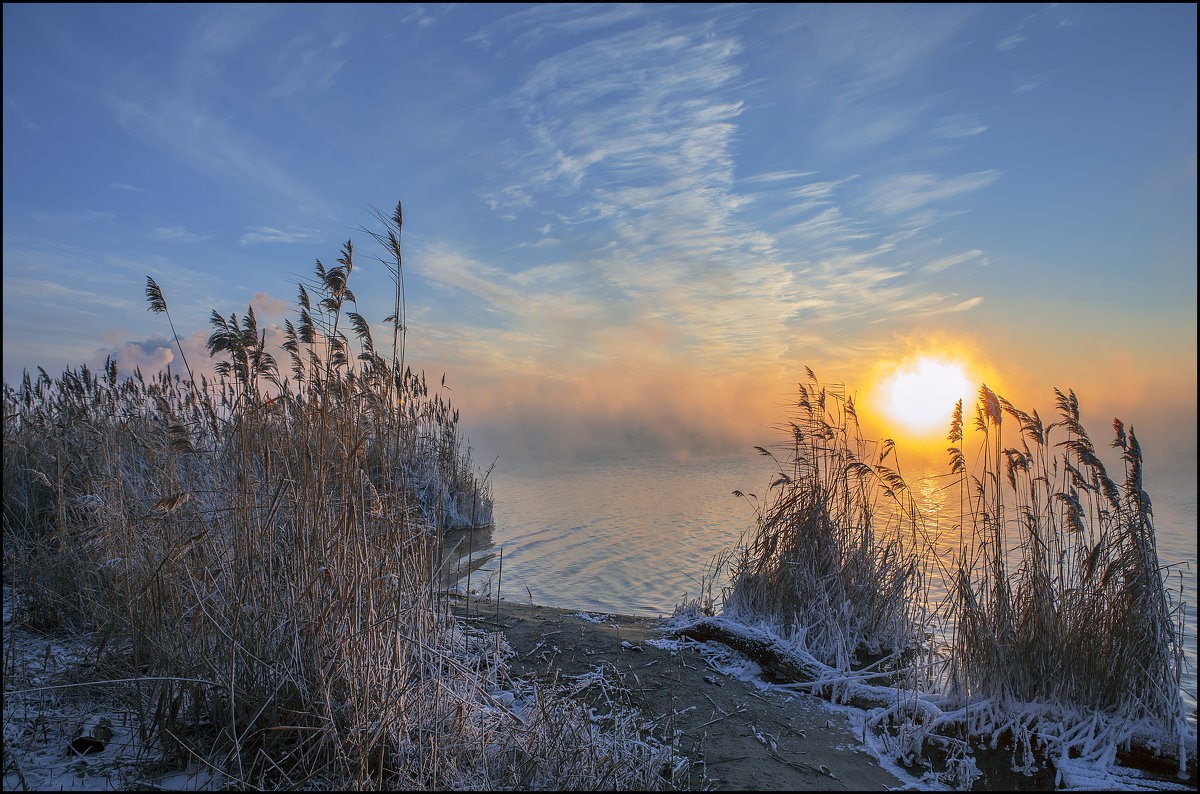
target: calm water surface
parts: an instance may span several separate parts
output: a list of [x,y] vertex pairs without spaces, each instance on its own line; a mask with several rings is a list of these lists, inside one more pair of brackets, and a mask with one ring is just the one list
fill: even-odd
[[[698,594],[709,561],[753,526],[754,511],[747,502],[732,495],[734,489],[765,496],[773,472],[771,460],[752,454],[739,457],[686,462],[639,460],[547,465],[500,463],[492,473],[496,501],[494,530],[461,537],[464,553],[469,542],[474,544],[471,590],[494,594],[498,585],[502,598],[582,610],[651,616],[670,614],[677,604]],[[1194,461],[1188,469],[1157,470],[1148,466],[1145,484],[1153,502],[1160,563],[1173,567],[1169,582],[1177,597],[1182,584],[1187,619],[1185,649],[1190,663],[1185,688],[1193,715],[1196,701],[1197,622],[1197,481]],[[945,547],[956,547],[957,500],[939,489],[948,480],[933,475],[946,471],[932,467],[904,470],[914,492],[922,495],[927,515],[940,513]]]

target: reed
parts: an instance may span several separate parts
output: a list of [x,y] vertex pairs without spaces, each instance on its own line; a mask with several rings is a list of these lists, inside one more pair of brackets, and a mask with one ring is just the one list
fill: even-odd
[[[1188,734],[1180,685],[1182,668],[1182,607],[1172,601],[1156,551],[1151,500],[1143,487],[1141,449],[1133,429],[1114,419],[1114,446],[1120,453],[1124,471],[1120,483],[1111,478],[1081,422],[1077,395],[1055,389],[1058,421],[1046,424],[1036,411],[1027,414],[983,385],[980,391],[974,426],[982,438],[974,475],[969,475],[962,451],[962,404],[957,405],[949,436],[951,469],[966,505],[963,548],[955,567],[949,619],[953,629],[950,649],[948,691],[967,702],[977,701],[977,712],[995,711],[992,722],[1006,722],[1030,733],[1040,717],[1032,703],[1159,727],[1180,743]],[[1195,750],[1181,745],[1181,761]]]
[[[103,677],[125,693],[144,739],[181,764],[202,758],[238,787],[431,788],[552,787],[650,788],[671,784],[659,772],[673,766],[670,751],[643,739],[630,718],[601,733],[581,708],[549,691],[510,679],[501,643],[455,621],[445,594],[441,529],[490,524],[492,500],[487,475],[479,473],[458,430],[458,409],[404,365],[399,205],[383,237],[396,281],[398,311],[389,320],[396,343],[390,359],[376,351],[369,323],[354,310],[354,246],[347,242],[334,268],[317,262],[313,278],[299,286],[297,322],[286,321],[282,351],[292,371],[283,377],[251,307],[244,316],[212,314],[208,351],[216,358],[217,379],[135,374],[122,380],[110,359],[101,374],[84,367],[53,380],[44,372],[4,391],[4,574],[17,596],[15,620],[44,629],[94,627],[98,656],[117,660]],[[148,278],[150,309],[168,312],[162,290]]]
[[[892,441],[863,441],[853,400],[841,388],[822,387],[809,369],[809,384],[801,383],[783,457],[759,447],[776,465],[767,500],[734,491],[755,506],[755,528],[738,545],[715,558],[706,580],[709,595],[686,607],[765,629],[783,643],[807,652],[829,668],[816,680],[836,697],[859,691],[853,670],[864,655],[892,652],[893,704],[873,710],[866,723],[885,730],[884,743],[897,758],[913,758],[930,741],[948,750],[947,781],[968,785],[978,773],[970,748],[1009,745],[1015,770],[1035,771],[1037,755],[1061,765],[1074,758],[1110,763],[1132,745],[1177,759],[1181,775],[1195,759],[1195,731],[1189,727],[1180,685],[1183,671],[1183,609],[1167,588],[1155,545],[1152,505],[1142,483],[1142,452],[1133,429],[1114,419],[1114,442],[1124,469],[1120,483],[1110,476],[1082,424],[1076,395],[1055,390],[1059,421],[1046,424],[1036,411],[1025,413],[983,385],[974,426],[980,440],[974,461],[966,454],[962,402],[954,410],[949,436],[950,486],[960,495],[957,549],[944,531],[935,539],[903,480]],[[930,584],[940,577],[946,597],[933,604]],[[727,571],[729,582],[715,599],[711,590]]]
[[845,672],[864,655],[909,648],[918,635],[915,589],[919,586],[921,562],[916,541],[920,516],[900,472],[893,443],[889,439],[879,444],[861,439],[854,402],[841,386],[822,386],[809,369],[811,384],[800,384],[782,461],[764,447],[757,450],[775,461],[777,472],[769,487],[770,501],[735,491],[755,505],[756,528],[730,559],[731,584],[723,596],[723,611],[731,617],[766,621],[779,636],[800,646],[827,665]]

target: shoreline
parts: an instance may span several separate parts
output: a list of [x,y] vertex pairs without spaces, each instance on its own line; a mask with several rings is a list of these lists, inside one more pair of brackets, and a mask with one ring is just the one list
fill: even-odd
[[[705,790],[885,790],[905,787],[905,782],[881,767],[856,738],[845,715],[816,697],[757,686],[748,675],[739,677],[718,671],[711,663],[715,655],[694,642],[666,637],[662,618],[589,613],[571,609],[451,596],[451,612],[460,624],[495,637],[498,645],[508,644],[509,679],[533,679],[592,708],[593,722],[603,730],[607,714],[635,710],[643,735],[674,746],[676,754],[689,758],[689,770],[674,780],[675,787]],[[206,791],[235,781],[203,759],[185,769],[159,765],[154,747],[143,744],[127,701],[129,684],[106,681],[93,656],[90,632],[66,631],[43,634],[13,623],[6,584],[4,635],[5,653],[5,789],[117,790],[139,788]],[[68,750],[98,727],[106,732],[97,751],[82,755]]]
[[756,685],[752,675],[734,676],[720,671],[710,663],[714,654],[703,650],[699,643],[667,638],[662,629],[664,618],[592,613],[512,601],[458,597],[453,615],[464,620],[467,604],[471,608],[469,624],[484,631],[500,631],[514,654],[509,660],[514,678],[531,676],[563,688],[601,713],[617,704],[638,709],[655,733],[678,731],[678,751],[692,761],[688,788],[806,790],[888,790],[911,784],[886,769],[863,747],[861,736],[855,736],[845,713],[814,696]]
[[[462,621],[467,603],[471,605],[470,624],[485,631],[500,632],[513,652],[509,660],[513,677],[531,677],[559,686],[602,713],[616,690],[658,729],[668,720],[679,741],[676,751],[692,762],[687,788],[707,790],[894,790],[955,789],[952,785],[925,776],[934,769],[927,758],[917,757],[907,769],[871,750],[883,740],[865,731],[862,710],[831,703],[817,696],[773,685],[771,674],[719,642],[702,643],[671,636],[664,628],[669,618],[600,613],[457,594],[453,614]],[[1143,758],[1138,768],[1118,767],[1095,774],[1075,766],[1063,784],[1069,788],[1107,789],[1194,790],[1196,763],[1189,762],[1190,778],[1178,779],[1171,761]],[[971,790],[1056,791],[1054,767],[1048,763],[1035,764],[1029,776],[1014,770],[1009,749],[975,747],[974,756],[980,773]]]
[[[774,685],[760,667],[717,642],[701,643],[667,633],[667,618],[602,613],[461,595],[450,594],[450,613],[469,634],[483,634],[507,658],[507,682],[531,682],[572,698],[591,710],[593,724],[602,731],[610,715],[636,713],[635,722],[644,737],[668,746],[689,762],[686,773],[678,766],[675,787],[702,790],[882,790],[948,788],[927,776],[930,764],[918,757],[909,769],[880,758],[881,738],[865,732],[862,710],[832,704],[816,696]],[[130,713],[119,691],[87,684],[58,684],[92,680],[97,672],[86,633],[39,634],[12,624],[6,583],[4,633],[6,656],[5,690],[52,683],[47,691],[20,707],[17,698],[5,697],[5,788],[63,788],[69,790],[148,786],[168,790],[208,789],[230,782],[229,776],[203,763],[185,770],[162,768],[137,738],[136,725],[117,716]],[[1012,771],[1010,753],[1002,749],[975,753],[984,776],[974,782],[973,790],[1054,790],[1054,771],[1048,763],[1030,777]],[[1182,785],[1167,769],[1148,777],[1132,770],[1078,779],[1071,785],[1092,788],[1189,789],[1196,777]],[[84,756],[65,752],[65,746],[104,718],[113,741],[99,754]]]

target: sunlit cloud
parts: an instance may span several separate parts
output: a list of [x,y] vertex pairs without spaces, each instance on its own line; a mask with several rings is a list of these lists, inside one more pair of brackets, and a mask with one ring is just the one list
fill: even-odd
[[[94,347],[87,359],[78,363],[86,363],[96,371],[109,359],[116,363],[119,378],[131,377],[139,368],[145,378],[170,366],[172,374],[187,380],[189,367],[199,386],[202,376],[213,382],[217,381],[216,367],[217,359],[210,357],[207,347],[208,331],[198,330],[176,339],[172,336],[157,334],[141,339],[129,339],[127,333],[113,331],[105,334],[101,347]],[[263,329],[268,331],[268,352],[277,347],[283,336],[274,327],[267,326]],[[276,349],[274,354],[281,369],[281,376],[285,374],[284,353]]]
[[253,307],[260,323],[266,320],[279,320],[292,313],[296,306],[290,301],[276,298],[265,292],[254,292],[250,302]]
[[[173,339],[160,335],[143,340],[127,342],[113,349],[105,350],[103,357],[98,353],[94,355],[89,363],[95,368],[110,356],[116,362],[119,376],[130,376],[139,368],[144,375],[149,375],[164,369],[178,358],[178,353]],[[185,369],[178,364],[174,370],[183,374]]]
[[[912,328],[953,328],[961,336],[986,335],[1019,284],[1044,277],[1047,294],[1060,294],[1073,266],[1038,248],[1049,233],[1098,250],[1079,252],[1097,292],[1154,305],[1178,301],[1179,287],[1162,296],[1101,260],[1146,258],[1148,271],[1194,280],[1194,242],[1170,215],[1194,193],[1196,155],[1141,145],[1116,148],[1096,96],[1127,103],[1136,89],[1178,93],[1187,80],[1153,61],[1166,45],[1129,36],[1129,81],[1111,80],[1122,62],[1103,49],[1098,25],[1149,19],[1123,11],[1068,11],[1082,23],[1055,47],[1064,11],[966,7],[540,5],[518,9],[424,4],[397,8],[343,7],[285,12],[264,5],[145,10],[146,24],[87,29],[91,11],[60,15],[61,36],[9,28],[9,44],[23,47],[30,86],[5,93],[6,129],[36,156],[11,159],[6,175],[5,352],[14,361],[36,355],[77,362],[117,352],[123,361],[180,364],[163,317],[148,314],[142,296],[147,273],[162,285],[176,326],[202,355],[209,311],[250,299],[264,324],[292,313],[276,282],[334,255],[328,238],[361,218],[363,204],[405,199],[408,363],[446,367],[457,397],[479,404],[479,419],[500,427],[511,416],[532,435],[539,421],[570,446],[631,432],[700,448],[695,426],[712,425],[711,440],[740,434],[721,424],[743,404],[771,405],[802,364],[850,381],[865,363],[892,356]],[[1125,153],[1110,208],[1134,194],[1163,230],[1160,254],[1133,232],[1117,244],[1083,196],[1071,218],[1036,212],[1040,183],[1081,192],[1102,145]],[[375,321],[392,311],[385,270],[370,264],[374,246],[354,232],[366,259],[352,281],[364,315]],[[1071,141],[1044,137],[1044,170],[1032,174],[1027,135],[1067,116],[1093,128],[1097,145],[1071,152]],[[1052,108],[1013,99],[1051,78],[1079,102]],[[1144,104],[1145,125],[1193,140],[1194,127]],[[56,311],[64,318],[38,340],[20,335]],[[1054,64],[1065,56],[1090,68],[1064,71]],[[1044,40],[1037,64],[1017,58]],[[97,343],[95,328],[129,328]],[[1154,196],[1128,187],[1138,173]]]

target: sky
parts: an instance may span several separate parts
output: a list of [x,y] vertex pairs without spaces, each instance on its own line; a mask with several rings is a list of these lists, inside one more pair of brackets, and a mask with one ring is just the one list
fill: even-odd
[[358,309],[384,337],[395,291],[364,228],[402,202],[409,361],[445,382],[479,457],[552,459],[635,454],[691,457],[739,452],[771,440],[809,366],[824,381],[845,383],[870,431],[893,436],[881,383],[925,355],[954,364],[1023,408],[1053,416],[1053,387],[1075,389],[1094,437],[1106,443],[1113,415],[1136,427],[1149,457],[1195,463],[1197,396],[1197,14],[1195,5],[1042,6],[665,5],[138,6],[3,5],[3,375],[10,384],[39,365],[52,374],[114,356],[122,373],[180,365],[166,318],[146,311],[146,275],[160,284],[191,363],[212,370],[204,349],[210,313],[254,312],[277,330],[295,311],[296,282],[355,240]]

